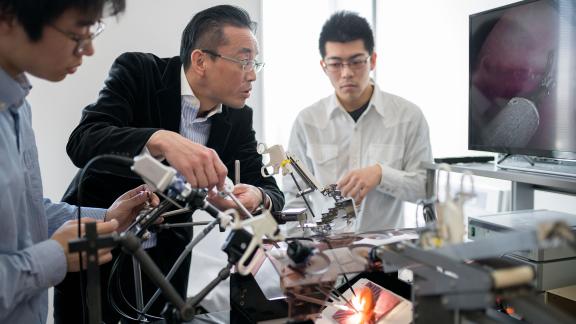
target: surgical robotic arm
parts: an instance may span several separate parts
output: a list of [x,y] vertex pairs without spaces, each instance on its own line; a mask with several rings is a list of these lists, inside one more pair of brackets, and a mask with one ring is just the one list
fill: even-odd
[[[253,270],[256,264],[256,260],[252,259],[251,257],[259,247],[263,246],[263,237],[273,240],[283,240],[283,236],[280,233],[278,225],[269,211],[264,210],[262,214],[258,216],[252,216],[233,194],[234,185],[231,180],[227,178],[223,189],[218,195],[230,197],[238,206],[247,218],[243,220],[237,212],[233,213],[233,219],[221,220],[221,225],[225,226],[229,224],[233,231],[244,230],[248,230],[252,237],[242,256],[240,258],[237,267],[239,273],[243,275],[247,275]],[[189,184],[176,177],[176,171],[172,168],[162,164],[152,157],[148,155],[136,156],[132,170],[142,177],[146,183],[158,192],[162,192],[170,188],[177,191],[179,199],[196,199],[197,196],[201,196],[202,202],[199,207],[208,211],[212,216],[217,217],[221,212],[205,200],[206,196],[206,191],[202,189],[202,194],[198,195],[197,189],[191,188]]]
[[[269,177],[280,173],[284,176],[290,174],[299,191],[296,196],[302,197],[307,207],[313,218],[315,218],[311,207],[305,195],[317,190],[324,196],[333,198],[335,202],[335,207],[329,208],[328,212],[322,214],[321,220],[316,222],[317,230],[321,232],[329,232],[331,228],[330,225],[335,219],[341,215],[349,224],[356,215],[356,210],[353,198],[345,198],[337,188],[335,184],[330,184],[323,187],[319,182],[300,160],[290,152],[286,152],[281,145],[275,145],[268,147],[263,143],[259,143],[257,147],[258,153],[262,155],[269,154],[269,161],[261,170],[262,176]],[[305,187],[301,188],[294,175],[295,172],[304,183]]]
[[[284,239],[279,233],[278,225],[270,213],[266,209],[261,215],[254,217],[248,213],[247,218],[243,220],[235,210],[220,211],[206,200],[208,190],[193,188],[178,176],[176,170],[161,163],[149,155],[143,154],[134,158],[131,169],[143,179],[145,183],[165,199],[156,207],[151,207],[142,211],[125,232],[118,234],[98,237],[94,229],[87,229],[88,236],[70,242],[70,251],[87,251],[90,259],[94,259],[98,249],[120,245],[137,259],[143,270],[160,289],[152,298],[145,307],[139,306],[140,314],[145,314],[149,307],[162,291],[167,299],[172,303],[172,311],[167,313],[167,320],[181,321],[191,319],[195,306],[221,281],[229,276],[231,268],[236,264],[240,274],[245,275],[251,272],[257,266],[257,260],[253,257],[257,249],[262,246],[264,237],[275,240]],[[166,212],[172,205],[180,208],[175,212],[190,212],[198,208],[203,209],[215,218],[186,248],[182,254],[191,253],[193,247],[216,225],[223,227],[230,226],[232,230],[222,249],[228,254],[228,263],[208,285],[195,296],[185,301],[177,294],[169,282],[171,276],[180,265],[185,256],[179,258],[167,276],[163,275],[141,246],[140,242],[146,238],[148,229],[154,225],[158,218],[174,212]],[[93,267],[96,271],[89,274],[89,287],[94,289],[88,294],[98,297],[89,299],[93,301],[100,300],[97,263]],[[230,197],[243,213],[247,213],[246,209],[232,194],[233,186],[229,180],[219,195]],[[100,323],[100,304],[95,302],[90,311],[90,323]],[[145,321],[145,317],[138,317]]]

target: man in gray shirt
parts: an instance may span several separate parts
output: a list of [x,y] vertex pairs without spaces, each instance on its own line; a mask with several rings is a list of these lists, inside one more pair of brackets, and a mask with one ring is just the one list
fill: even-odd
[[[2,231],[0,238],[0,323],[46,323],[48,303],[48,288],[60,282],[68,271],[79,271],[78,253],[68,253],[68,241],[78,236],[78,224],[73,221],[76,215],[76,207],[63,203],[55,203],[43,198],[42,185],[34,133],[31,126],[31,110],[26,98],[31,88],[25,73],[51,81],[59,81],[75,71],[82,61],[82,57],[94,54],[92,39],[103,30],[99,20],[103,13],[103,8],[108,5],[114,15],[124,10],[124,0],[0,0],[0,227]],[[103,234],[126,228],[142,205],[149,199],[149,194],[143,186],[128,192],[116,200],[108,210],[84,208],[82,222],[97,221],[97,231]],[[99,258],[101,264],[111,260],[110,250],[101,250]]]

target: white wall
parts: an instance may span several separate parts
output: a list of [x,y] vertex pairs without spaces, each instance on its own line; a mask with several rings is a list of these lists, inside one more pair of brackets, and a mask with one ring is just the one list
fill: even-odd
[[482,154],[467,151],[468,103],[468,15],[474,13],[511,3],[517,0],[437,0],[433,1],[413,0],[401,1],[377,1],[377,49],[379,56],[377,71],[378,81],[383,89],[407,98],[420,106],[424,113],[430,126],[433,153],[434,157]]
[[[70,133],[79,122],[82,109],[95,100],[111,65],[114,59],[120,54],[127,51],[138,51],[151,52],[161,57],[175,56],[179,54],[181,32],[192,16],[200,10],[219,4],[232,4],[245,8],[256,22],[261,19],[260,1],[253,0],[214,1],[210,0],[127,0],[127,10],[118,22],[115,18],[106,19],[107,28],[94,42],[96,53],[93,57],[84,57],[84,63],[75,74],[58,83],[50,83],[42,80],[32,79],[33,88],[29,100],[32,106],[34,127],[39,151],[45,196],[55,200],[59,200],[77,170],[72,164],[65,151],[65,147]],[[257,81],[248,104],[256,109],[256,116],[260,116],[261,98],[260,81]],[[260,124],[258,119],[255,124]]]
[[320,64],[321,58],[318,47],[318,40],[320,31],[324,23],[334,11],[346,9],[357,12],[371,21],[372,13],[372,0],[293,0],[279,5],[277,1],[263,1],[263,23],[264,59],[267,64],[263,72],[265,80],[264,85],[264,120],[263,130],[266,141],[270,145],[281,144],[286,147],[294,119],[299,111],[331,93],[333,89],[328,79],[322,70]]

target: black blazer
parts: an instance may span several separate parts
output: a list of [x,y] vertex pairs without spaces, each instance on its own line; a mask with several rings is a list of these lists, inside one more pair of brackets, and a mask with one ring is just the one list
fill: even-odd
[[[84,109],[81,121],[71,134],[67,146],[67,152],[74,164],[80,168],[84,167],[91,158],[102,154],[119,154],[132,157],[140,153],[150,137],[156,131],[162,129],[179,132],[181,116],[180,74],[182,65],[179,57],[167,58],[159,58],[151,54],[141,53],[124,53],[116,59],[111,68],[104,87],[99,94],[98,100]],[[211,116],[212,124],[207,146],[215,150],[228,169],[230,178],[233,177],[234,160],[241,160],[241,182],[261,187],[271,198],[274,211],[282,210],[285,198],[273,178],[265,178],[261,176],[262,159],[256,150],[255,132],[252,127],[253,113],[252,109],[246,106],[240,110],[224,106],[222,113]],[[82,205],[94,207],[108,207],[118,196],[142,183],[141,179],[125,167],[111,162],[102,161],[94,164],[86,173],[82,186]],[[78,174],[65,193],[63,200],[70,203],[77,203]]]

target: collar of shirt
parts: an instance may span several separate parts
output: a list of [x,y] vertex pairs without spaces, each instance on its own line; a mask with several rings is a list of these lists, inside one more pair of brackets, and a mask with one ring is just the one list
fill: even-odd
[[24,73],[18,75],[15,79],[10,76],[0,67],[0,111],[2,111],[9,108],[16,109],[21,106],[25,98],[28,94],[32,88],[29,81]]
[[206,115],[205,117],[197,118],[197,114],[199,110],[200,106],[200,102],[198,98],[194,94],[192,89],[186,78],[185,72],[183,66],[181,68],[181,96],[195,111],[193,115],[193,123],[206,121],[209,118],[214,115],[222,112],[222,104],[219,104]]
[[[384,98],[378,94],[380,94],[380,90],[377,84],[371,79],[370,84],[374,86],[373,93],[370,99],[369,105],[364,114],[368,114],[371,109],[373,109],[379,113],[384,118],[385,108]],[[329,106],[327,106],[327,116],[326,120],[336,117],[337,112],[348,114],[348,113],[342,106],[335,93],[330,96]]]

